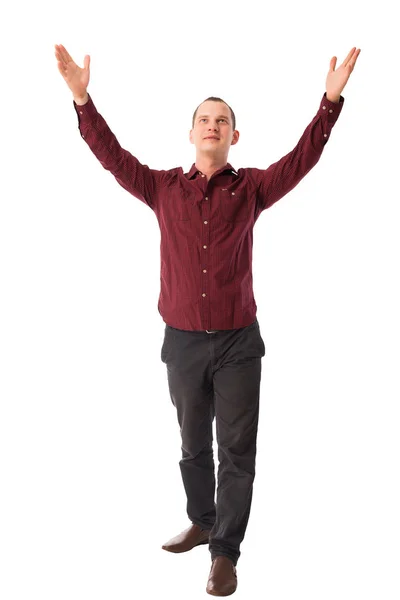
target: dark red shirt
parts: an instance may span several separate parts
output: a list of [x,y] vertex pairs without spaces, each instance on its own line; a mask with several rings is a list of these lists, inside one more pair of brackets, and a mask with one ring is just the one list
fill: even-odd
[[252,263],[253,227],[261,213],[293,189],[319,160],[344,103],[343,96],[337,104],[327,100],[325,92],[315,116],[306,128],[293,150],[266,169],[242,168],[237,171],[228,163],[208,180],[193,164],[189,172],[184,174],[181,167],[165,170],[154,170],[143,164],[127,150],[123,149],[103,118],[98,112],[90,96],[88,102],[82,106],[74,105],[77,112],[79,129],[84,140],[105,169],[109,170],[123,188],[150,207],[155,213],[161,232],[161,255],[160,292],[158,309],[165,323],[175,328],[186,330],[234,329],[244,327],[255,321],[257,308],[253,293]]

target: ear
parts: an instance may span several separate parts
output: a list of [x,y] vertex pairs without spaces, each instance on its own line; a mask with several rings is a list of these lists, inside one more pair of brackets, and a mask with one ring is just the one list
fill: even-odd
[[238,130],[236,130],[233,132],[233,136],[232,140],[231,145],[235,145],[239,140],[240,134]]
[[192,144],[194,143],[193,138],[193,130],[190,130],[189,135],[189,139]]

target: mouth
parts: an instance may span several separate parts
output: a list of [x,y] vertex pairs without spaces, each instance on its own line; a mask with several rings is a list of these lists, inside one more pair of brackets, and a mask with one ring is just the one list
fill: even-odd
[[219,138],[212,136],[208,137],[204,138],[204,139],[208,139],[219,140]]

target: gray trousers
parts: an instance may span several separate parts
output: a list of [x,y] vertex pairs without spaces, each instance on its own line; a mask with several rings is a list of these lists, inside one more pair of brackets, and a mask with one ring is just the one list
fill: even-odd
[[[244,537],[250,512],[255,471],[256,443],[258,425],[261,372],[261,359],[266,353],[257,318],[254,323],[244,328],[211,332],[179,330],[166,325],[164,340],[161,351],[161,360],[166,364],[170,397],[176,409],[181,435],[182,458],[179,463],[187,500],[187,513],[191,522],[205,529],[211,529],[209,547],[212,558],[219,555],[228,556],[236,566],[240,553],[240,545]],[[215,416],[219,460],[216,501],[215,496],[215,480],[212,425]]]

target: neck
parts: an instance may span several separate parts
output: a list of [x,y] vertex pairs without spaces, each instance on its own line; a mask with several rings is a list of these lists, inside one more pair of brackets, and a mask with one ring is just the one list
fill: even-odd
[[208,180],[212,175],[212,174],[224,167],[227,163],[227,157],[220,158],[216,157],[203,157],[197,156],[196,159],[195,165],[198,170],[207,176]]

